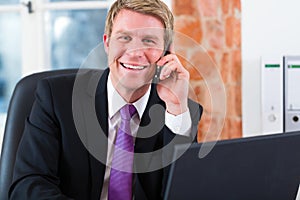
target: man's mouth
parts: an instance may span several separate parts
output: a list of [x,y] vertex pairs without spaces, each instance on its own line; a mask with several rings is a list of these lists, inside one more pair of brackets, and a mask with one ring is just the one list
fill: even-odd
[[142,70],[148,66],[135,65],[133,65],[122,63],[120,63],[123,67],[127,69],[138,70]]

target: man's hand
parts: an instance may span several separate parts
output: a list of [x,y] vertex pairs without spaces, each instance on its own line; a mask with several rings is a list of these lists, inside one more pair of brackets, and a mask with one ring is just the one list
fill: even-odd
[[188,98],[189,77],[189,72],[183,67],[180,61],[174,52],[173,46],[171,44],[170,51],[171,53],[161,58],[157,63],[158,66],[163,66],[161,70],[160,76],[160,80],[157,85],[157,89],[159,97],[166,103],[167,112],[174,115],[178,115],[183,113],[188,110],[187,100]]

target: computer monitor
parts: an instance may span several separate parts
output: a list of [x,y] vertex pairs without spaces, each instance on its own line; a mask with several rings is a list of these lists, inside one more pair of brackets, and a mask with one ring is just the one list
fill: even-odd
[[[166,189],[165,200],[189,199],[214,200],[295,200],[298,192],[300,180],[300,132],[295,132],[252,137],[219,141],[215,145],[210,153],[205,157],[200,159],[198,155],[203,144],[194,144],[175,162],[171,164],[169,177]],[[184,149],[184,145],[179,145],[175,147],[174,156],[178,155]],[[214,145],[214,141],[205,145]]]

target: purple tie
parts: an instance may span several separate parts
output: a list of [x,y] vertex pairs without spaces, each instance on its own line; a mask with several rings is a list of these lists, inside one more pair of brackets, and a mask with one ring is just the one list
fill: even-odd
[[112,166],[108,191],[108,200],[128,200],[132,199],[132,171],[133,165],[134,145],[133,138],[131,134],[130,125],[130,121],[132,117],[136,112],[136,108],[131,104],[127,104],[120,109],[121,121],[120,127],[118,129],[115,145],[115,148],[112,162]]

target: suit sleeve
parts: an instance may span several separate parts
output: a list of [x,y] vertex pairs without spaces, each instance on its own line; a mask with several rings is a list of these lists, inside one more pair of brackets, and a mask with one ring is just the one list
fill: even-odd
[[[164,146],[167,145],[170,147],[163,151],[163,163],[164,161],[165,160],[169,160],[168,161],[173,159],[173,150],[175,145],[180,144],[191,144],[197,141],[198,125],[202,115],[203,109],[201,105],[196,103],[191,100],[189,100],[189,108],[192,124],[190,135],[189,137],[180,135],[177,135],[170,130],[166,125],[164,128]],[[163,175],[164,174],[162,182],[162,193],[161,197],[163,198],[165,193],[167,182],[169,177],[170,165],[169,165],[163,169],[164,171]]]
[[50,88],[47,80],[43,80],[38,85],[36,93],[36,99],[33,105],[31,113],[25,124],[25,128],[17,153],[14,170],[13,181],[9,193],[9,199],[71,199],[62,194],[59,188],[60,181],[58,172],[60,149],[60,134],[59,125],[53,109],[53,101]]

